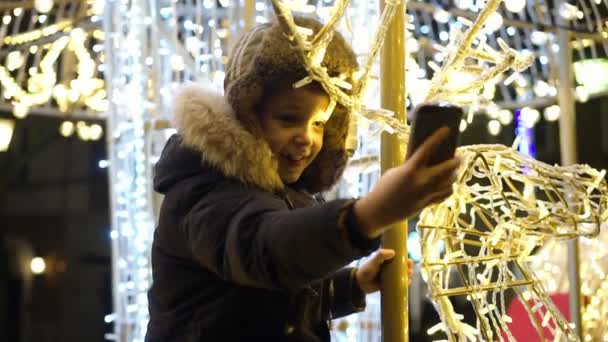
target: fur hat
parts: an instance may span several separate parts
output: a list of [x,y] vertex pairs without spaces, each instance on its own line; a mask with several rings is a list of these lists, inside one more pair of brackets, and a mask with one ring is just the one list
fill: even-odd
[[[286,36],[277,20],[255,27],[236,42],[226,66],[224,83],[225,97],[241,124],[254,135],[259,133],[259,121],[255,109],[269,92],[279,86],[288,86],[308,75],[303,62]],[[346,165],[348,157],[345,147],[350,114],[344,107],[337,105],[325,128],[323,147],[313,162],[307,168],[296,185],[313,193],[329,189],[340,177]],[[322,65],[327,68],[329,76],[345,75],[347,81],[352,81],[352,76],[358,67],[356,56],[351,48],[339,33],[335,32],[333,38],[327,48]],[[322,24],[314,19],[306,17],[294,17],[295,23],[300,26],[312,29],[315,34],[321,29]]]

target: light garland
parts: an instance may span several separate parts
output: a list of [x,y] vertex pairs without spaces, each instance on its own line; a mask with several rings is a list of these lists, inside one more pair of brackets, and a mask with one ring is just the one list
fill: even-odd
[[[604,179],[605,171],[599,172],[585,165],[576,165],[567,167],[551,166],[517,153],[514,148],[492,145],[474,145],[458,149],[463,162],[452,196],[442,203],[425,209],[420,215],[419,227],[422,237],[423,260],[422,265],[423,278],[427,281],[430,296],[438,306],[442,322],[435,330],[442,330],[452,339],[461,341],[477,339],[496,340],[496,332],[505,332],[509,341],[513,340],[508,324],[511,320],[506,313],[505,290],[512,289],[522,298],[531,318],[543,309],[545,313],[542,322],[532,319],[541,340],[546,341],[549,337],[543,335],[542,328],[548,328],[552,333],[550,340],[560,341],[560,336],[572,341],[578,340],[563,317],[550,300],[541,282],[527,264],[535,247],[540,246],[553,239],[567,239],[579,236],[595,237],[599,232],[600,224],[608,219],[608,187]],[[477,328],[467,325],[449,302],[449,296],[467,295],[477,315]],[[447,282],[453,272],[458,274],[462,285],[454,287]],[[438,252],[437,245],[445,242],[446,253],[442,255]],[[533,300],[531,307],[527,300]]]
[[[160,9],[158,2],[117,0],[105,3],[106,12],[113,19],[105,23],[106,48],[107,60],[106,77],[110,99],[108,116],[109,168],[111,191],[112,230],[110,236],[112,240],[113,297],[113,311],[103,319],[114,324],[114,332],[106,335],[108,340],[143,341],[149,320],[147,292],[152,282],[150,256],[154,226],[161,200],[152,190],[152,167],[159,157],[166,139],[175,132],[170,126],[169,116],[171,112],[173,95],[179,84],[189,80],[210,83],[219,89],[223,83],[226,48],[239,33],[243,15],[232,7],[240,4],[221,1],[229,7],[220,9],[216,1],[190,2],[169,2]],[[232,22],[231,29],[225,25]]]
[[43,27],[45,28],[38,29],[23,33],[4,37],[3,42],[4,45],[19,45],[29,43],[38,40],[42,38],[48,37],[58,33],[62,31],[68,31],[72,29],[73,25],[73,21],[69,19],[65,19],[54,24]]
[[594,294],[590,298],[589,303],[585,309],[583,314],[584,326],[585,331],[583,335],[585,342],[600,341],[604,341],[608,340],[608,274],[602,280]]
[[[32,72],[27,82],[27,90],[22,89],[11,75],[8,69],[0,65],[0,83],[4,89],[4,97],[13,99],[13,105],[27,108],[46,103],[53,97],[58,104],[61,111],[66,112],[75,105],[84,104],[93,111],[104,112],[107,108],[105,85],[103,80],[94,77],[96,65],[85,46],[87,33],[79,27],[71,30],[69,36],[63,36],[51,43],[49,48],[39,64],[40,72]],[[57,76],[54,69],[54,65],[66,48],[75,54],[78,61],[77,68],[77,78],[71,81],[68,86],[61,84],[57,85]]]
[[[332,39],[331,33],[337,21],[343,15],[349,0],[339,0],[333,5],[332,16],[316,36],[311,41],[307,38],[312,34],[305,28],[298,27],[293,20],[290,4],[279,0],[273,0],[273,6],[280,24],[296,50],[300,54],[301,60],[310,75],[295,83],[294,87],[301,87],[313,81],[319,82],[330,97],[330,105],[326,114],[330,116],[336,103],[339,103],[356,115],[360,115],[365,119],[375,122],[388,132],[404,135],[408,134],[409,128],[393,117],[393,113],[383,109],[372,109],[363,105],[363,99],[370,73],[383,42],[388,26],[400,1],[387,1],[379,20],[378,29],[373,39],[367,60],[363,68],[348,76],[352,79],[351,83],[347,82],[344,75],[336,77],[329,77],[326,68],[321,66],[327,45]],[[347,149],[352,149],[356,142],[351,141]],[[344,90],[351,90],[351,95],[347,94]],[[348,135],[353,136],[352,130]]]
[[[533,63],[533,56],[521,54],[508,46],[501,38],[497,40],[502,52],[496,51],[485,42],[485,36],[480,36],[481,31],[488,20],[495,14],[499,4],[503,0],[490,0],[479,14],[474,23],[462,18],[459,19],[463,24],[469,27],[464,34],[453,26],[450,35],[450,42],[446,48],[441,48],[444,62],[441,69],[430,64],[435,71],[425,102],[433,102],[439,99],[461,105],[477,105],[479,91],[484,88],[493,88],[497,78],[510,68],[516,72],[504,82],[509,84],[520,72],[528,68]],[[467,57],[479,61],[474,64],[466,63]],[[462,77],[470,76],[471,80],[462,83]],[[484,61],[495,65],[489,68],[483,65]],[[473,49],[472,45],[477,39],[478,47]],[[454,79],[453,75],[460,76]]]

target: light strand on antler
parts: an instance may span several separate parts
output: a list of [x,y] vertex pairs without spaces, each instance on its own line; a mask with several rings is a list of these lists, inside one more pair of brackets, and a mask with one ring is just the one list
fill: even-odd
[[[477,101],[479,91],[485,86],[492,86],[498,76],[511,69],[518,73],[529,67],[533,61],[533,56],[520,53],[509,47],[499,38],[498,42],[502,51],[498,52],[485,43],[485,36],[480,34],[486,21],[492,13],[496,12],[501,0],[490,0],[473,23],[460,17],[460,22],[470,27],[464,34],[453,26],[450,35],[450,41],[447,48],[443,49],[444,61],[442,68],[437,70],[431,81],[431,85],[425,101],[449,101],[459,105],[468,105]],[[466,74],[474,79],[463,85],[461,81],[455,82],[453,76],[459,74]],[[477,59],[477,64],[466,64],[467,58]],[[491,67],[483,67],[485,62],[495,64]],[[477,39],[478,45],[476,49],[471,46]]]
[[[330,109],[337,103],[347,108],[353,113],[378,123],[382,128],[390,132],[395,132],[406,138],[409,131],[407,125],[394,118],[392,112],[386,110],[369,108],[362,105],[363,98],[370,72],[379,51],[383,43],[387,28],[395,13],[399,0],[388,1],[382,13],[378,29],[372,42],[369,56],[364,67],[353,75],[349,75],[355,84],[351,84],[344,79],[345,75],[329,76],[325,67],[321,66],[327,45],[331,39],[333,27],[343,15],[349,0],[339,0],[335,3],[332,17],[310,41],[307,36],[311,35],[307,29],[299,28],[295,23],[288,3],[278,0],[273,0],[272,3],[279,22],[287,36],[296,48],[309,75],[293,85],[297,87],[301,87],[313,81],[319,82],[330,96],[331,102]],[[351,95],[344,91],[349,89]],[[328,109],[328,115],[332,114]]]

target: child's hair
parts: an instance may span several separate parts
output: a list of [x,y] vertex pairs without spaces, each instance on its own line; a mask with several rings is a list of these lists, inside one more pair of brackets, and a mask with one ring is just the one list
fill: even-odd
[[[257,26],[240,38],[234,46],[226,67],[224,84],[225,96],[240,122],[254,135],[259,135],[259,120],[255,110],[267,96],[279,87],[288,87],[308,75],[303,62],[286,36],[277,20]],[[313,163],[305,170],[298,184],[309,191],[314,192],[326,190],[331,187],[340,176],[348,158],[344,145],[348,130],[349,114],[344,107],[337,105],[330,119],[326,124],[323,140],[324,144],[323,148]],[[327,48],[322,64],[331,76],[344,75],[347,81],[352,81],[352,75],[358,68],[356,57],[352,49],[338,32],[334,32],[333,38]],[[320,22],[312,18],[296,16],[294,20],[297,25],[311,29],[315,34],[323,27]]]

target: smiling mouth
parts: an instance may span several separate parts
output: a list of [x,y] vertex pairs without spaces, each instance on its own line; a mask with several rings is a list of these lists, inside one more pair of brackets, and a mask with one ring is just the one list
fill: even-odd
[[311,155],[280,155],[282,156],[284,160],[286,160],[288,165],[293,167],[297,167],[302,165],[307,161],[310,156]]

